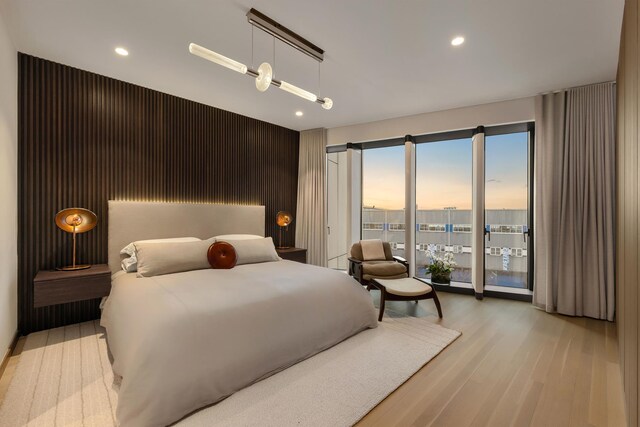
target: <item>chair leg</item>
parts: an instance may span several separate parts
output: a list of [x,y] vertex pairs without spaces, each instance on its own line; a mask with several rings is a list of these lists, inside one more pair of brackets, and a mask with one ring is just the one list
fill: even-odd
[[435,292],[435,290],[433,290],[433,296],[434,302],[436,306],[438,312],[439,318],[441,318],[443,317],[441,307],[441,305],[437,295]]
[[382,288],[381,290],[380,299],[379,310],[379,314],[378,321],[381,322],[383,318],[385,307],[385,292]]

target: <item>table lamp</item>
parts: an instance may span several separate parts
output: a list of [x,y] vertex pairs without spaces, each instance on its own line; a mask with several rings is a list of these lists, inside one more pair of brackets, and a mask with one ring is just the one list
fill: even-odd
[[279,211],[276,216],[276,224],[280,227],[279,232],[279,244],[278,249],[286,249],[290,247],[282,246],[282,228],[288,229],[288,225],[289,225],[293,222],[293,218],[292,214],[286,211]]
[[94,228],[97,223],[97,215],[88,209],[78,208],[67,208],[57,213],[55,217],[55,224],[61,229],[66,232],[73,233],[73,264],[70,266],[55,268],[58,270],[67,271],[71,271],[87,269],[91,267],[91,265],[76,265],[76,234],[86,232]]

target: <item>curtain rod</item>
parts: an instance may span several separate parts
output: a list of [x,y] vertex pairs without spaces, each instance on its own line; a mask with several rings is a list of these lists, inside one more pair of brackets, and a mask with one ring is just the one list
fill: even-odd
[[539,93],[539,95],[545,95],[555,93],[559,93],[563,91],[567,91],[572,89],[576,89],[589,86],[604,84],[616,84],[616,80],[611,80],[613,81],[609,81],[594,83],[587,84],[566,88],[562,89],[558,89],[550,91]]

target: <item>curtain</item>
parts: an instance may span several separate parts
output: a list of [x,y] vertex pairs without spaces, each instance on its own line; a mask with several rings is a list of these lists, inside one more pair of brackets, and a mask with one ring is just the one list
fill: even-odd
[[534,235],[536,248],[534,262],[534,289],[533,304],[547,311],[576,316],[585,316],[613,321],[615,306],[614,271],[615,165],[615,87],[612,82],[576,88],[557,93],[539,96],[536,101],[535,192]]
[[307,260],[310,265],[327,266],[326,228],[327,222],[326,217],[325,200],[326,164],[325,160],[326,138],[326,129],[316,129],[300,132],[300,138],[298,182],[296,223],[296,247],[307,248]]
[[484,164],[485,132],[484,127],[480,126],[473,132],[472,145],[474,163],[473,165],[472,192],[473,196],[472,203],[472,253],[471,257],[472,265],[472,282],[476,298],[483,299],[484,284],[485,234],[484,230],[485,214],[485,198],[484,185],[480,185],[485,181],[485,162]]

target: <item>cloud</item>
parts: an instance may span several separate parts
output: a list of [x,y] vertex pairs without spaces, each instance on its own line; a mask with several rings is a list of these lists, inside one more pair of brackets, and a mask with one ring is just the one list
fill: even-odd
[[494,179],[490,179],[485,182],[489,183],[493,183],[492,182],[496,183],[500,183],[501,181],[502,180]]

